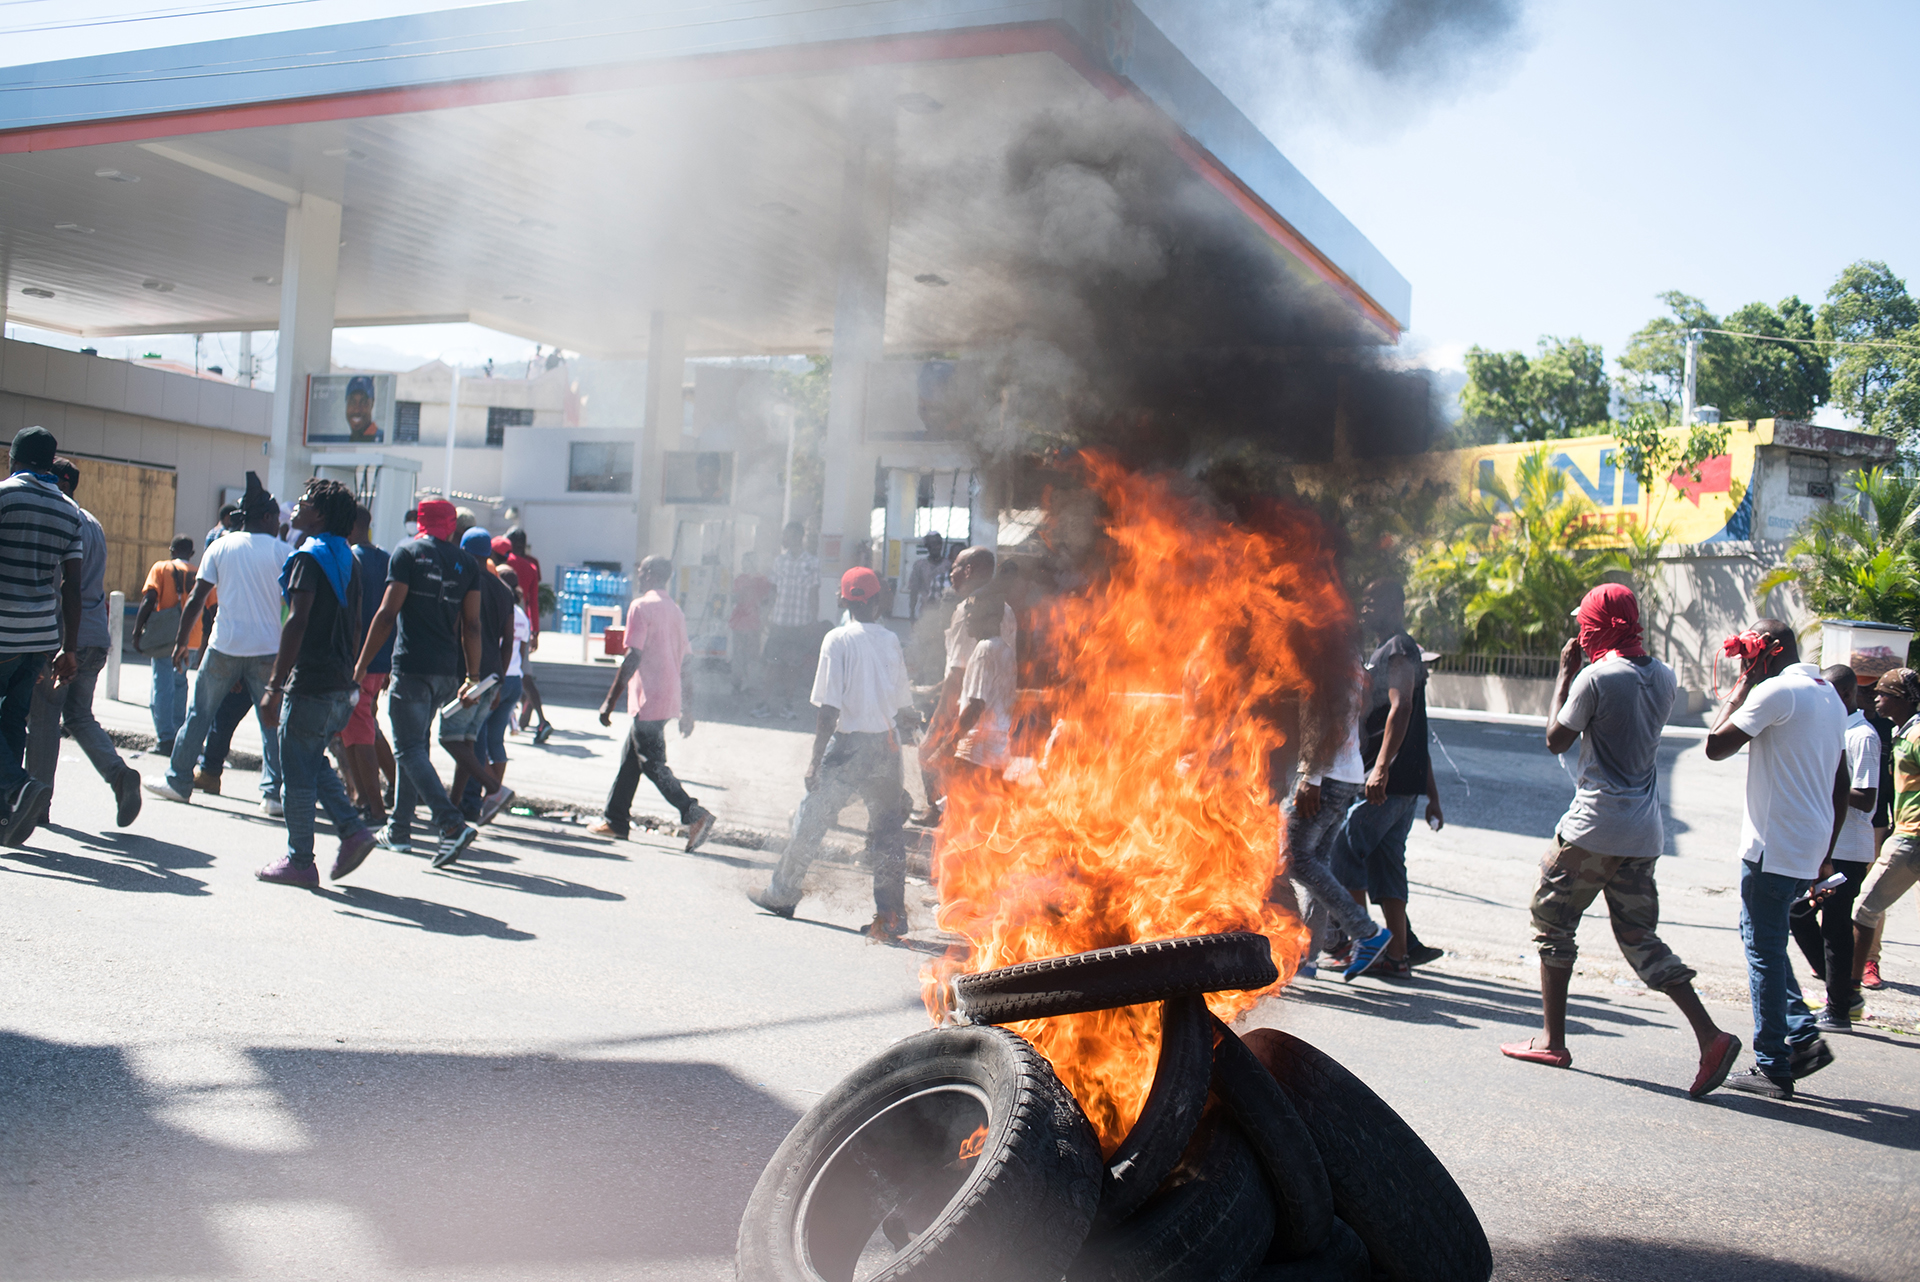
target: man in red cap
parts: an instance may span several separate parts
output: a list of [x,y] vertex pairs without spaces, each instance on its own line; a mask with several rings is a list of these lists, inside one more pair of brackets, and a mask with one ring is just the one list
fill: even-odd
[[816,736],[795,829],[766,890],[748,894],[753,903],[776,915],[790,919],[804,893],[806,876],[828,828],[855,793],[861,795],[869,815],[867,850],[873,877],[876,915],[867,932],[876,941],[893,943],[906,934],[904,825],[911,805],[902,784],[901,741],[909,741],[918,724],[900,640],[878,620],[882,582],[870,568],[856,565],[841,577],[840,598],[850,621],[828,632],[821,646],[811,700],[818,708]]
[[1530,909],[1540,958],[1544,1032],[1529,1041],[1501,1045],[1501,1052],[1511,1058],[1558,1067],[1571,1066],[1565,1038],[1565,1016],[1580,919],[1596,897],[1605,894],[1616,942],[1644,984],[1669,996],[1689,1021],[1700,1048],[1699,1068],[1688,1092],[1697,1099],[1724,1083],[1741,1049],[1741,1040],[1717,1028],[1690,984],[1695,975],[1659,938],[1655,867],[1666,846],[1658,792],[1657,760],[1662,730],[1674,704],[1678,683],[1670,668],[1644,651],[1636,597],[1625,585],[1604,584],[1589,591],[1575,614],[1580,634],[1564,645],[1546,733],[1546,748],[1557,756],[1580,740],[1582,747],[1575,795],[1546,854]]

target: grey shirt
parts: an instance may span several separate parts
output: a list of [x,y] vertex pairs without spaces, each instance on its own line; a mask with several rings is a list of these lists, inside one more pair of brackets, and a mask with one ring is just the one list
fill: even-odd
[[1659,806],[1657,764],[1661,733],[1675,701],[1677,682],[1671,668],[1654,658],[1642,663],[1618,656],[1585,667],[1576,676],[1556,720],[1565,728],[1582,733],[1576,795],[1558,827],[1558,834],[1569,843],[1603,855],[1631,858],[1655,857],[1664,852],[1664,830]]
[[107,548],[103,527],[94,516],[83,508],[80,512],[83,521],[81,531],[83,554],[80,564],[81,582],[81,618],[77,648],[109,646],[109,620],[108,599],[105,587]]

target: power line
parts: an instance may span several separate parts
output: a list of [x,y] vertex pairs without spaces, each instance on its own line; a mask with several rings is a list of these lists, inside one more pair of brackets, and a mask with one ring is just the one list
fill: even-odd
[[1687,327],[1695,332],[1716,334],[1798,345],[1882,348],[1906,351],[1920,351],[1920,343],[1906,343],[1857,340],[1821,339],[1808,339],[1702,327]]
[[[215,16],[265,9],[297,7],[323,2],[323,0],[255,0],[251,3],[239,0],[238,2],[211,6],[193,6],[146,10],[133,13],[75,21],[57,20],[24,23],[0,28],[0,34],[40,33],[167,20]],[[37,3],[41,0],[0,0],[0,4]]]

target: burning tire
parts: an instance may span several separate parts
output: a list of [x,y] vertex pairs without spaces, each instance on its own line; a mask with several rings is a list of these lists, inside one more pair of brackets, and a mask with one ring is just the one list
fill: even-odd
[[1267,1252],[1274,1226],[1274,1205],[1258,1162],[1244,1138],[1226,1117],[1215,1112],[1203,1120],[1181,1160],[1165,1184],[1128,1221],[1090,1237],[1067,1274],[1067,1282],[1168,1282],[1187,1279],[1227,1282],[1245,1277]]
[[1248,1275],[1246,1282],[1368,1282],[1372,1275],[1367,1249],[1352,1228],[1336,1218],[1332,1220],[1329,1240],[1323,1250],[1308,1258],[1264,1266]]
[[1113,1225],[1129,1216],[1159,1188],[1183,1156],[1205,1109],[1210,1089],[1213,1021],[1200,995],[1172,998],[1162,1004],[1162,1040],[1152,1087],[1138,1119],[1107,1163],[1100,1210],[1100,1222]]
[[1021,964],[954,978],[953,989],[957,1013],[976,1024],[998,1024],[1147,1003],[1190,994],[1261,989],[1276,983],[1279,977],[1267,938],[1247,931],[1135,943]]
[[1438,1159],[1401,1117],[1356,1077],[1319,1050],[1277,1029],[1258,1029],[1245,1035],[1245,1046],[1273,1076],[1292,1103],[1324,1162],[1335,1210],[1365,1244],[1376,1271],[1395,1282],[1487,1282],[1492,1268],[1489,1245],[1470,1203]]
[[1103,1175],[1101,1148],[1083,1113],[1043,1058],[1018,1036],[993,1027],[937,1028],[900,1042],[844,1079],[802,1118],[774,1155],[749,1200],[738,1238],[737,1275],[741,1282],[1002,1282],[1057,1282],[1078,1252],[1098,1209]]
[[1208,1018],[1213,1031],[1212,1086],[1255,1152],[1274,1194],[1276,1219],[1271,1259],[1298,1260],[1319,1255],[1327,1246],[1334,1227],[1333,1198],[1326,1169],[1318,1154],[1314,1139],[1280,1086],[1238,1036],[1218,1021]]

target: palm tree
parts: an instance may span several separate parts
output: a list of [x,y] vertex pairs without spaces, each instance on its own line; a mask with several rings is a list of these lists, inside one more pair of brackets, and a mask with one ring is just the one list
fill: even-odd
[[1920,627],[1920,511],[1920,476],[1900,475],[1878,467],[1863,472],[1854,487],[1864,501],[1864,509],[1838,503],[1827,505],[1804,522],[1786,549],[1786,560],[1756,585],[1759,597],[1787,583],[1798,585],[1810,609],[1823,618],[1848,618]]
[[1657,540],[1634,540],[1629,548],[1603,546],[1620,538],[1597,525],[1598,509],[1581,495],[1569,492],[1563,473],[1550,465],[1548,447],[1522,456],[1511,488],[1496,477],[1484,478],[1480,493],[1456,505],[1450,514],[1450,534],[1417,559],[1410,577],[1409,604],[1429,640],[1449,648],[1489,653],[1554,654],[1570,631],[1569,615],[1587,591],[1609,574],[1643,571],[1641,545],[1657,549]]

